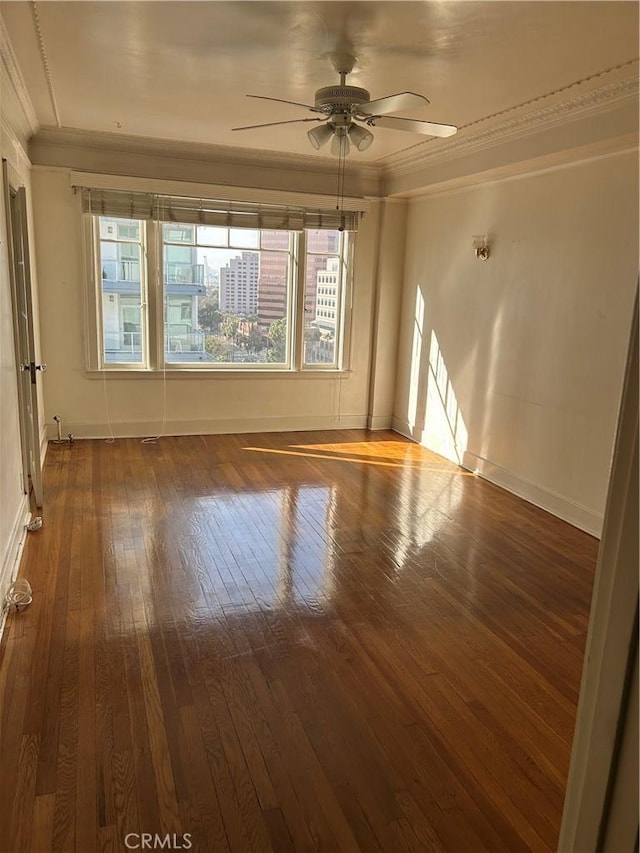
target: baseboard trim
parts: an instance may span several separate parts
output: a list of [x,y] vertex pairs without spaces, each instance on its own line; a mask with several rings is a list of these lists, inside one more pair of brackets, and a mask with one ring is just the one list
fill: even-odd
[[390,430],[392,427],[392,417],[387,415],[371,415],[367,417],[367,429],[374,431],[385,430]]
[[408,422],[400,420],[394,417],[392,420],[392,429],[404,436],[426,447],[443,458],[455,464],[460,465],[463,457],[463,449],[456,446],[449,448],[450,453],[443,452],[444,447],[439,449],[429,446],[428,440],[425,440],[425,432],[423,428],[417,427],[412,427]]
[[[112,422],[111,429],[115,438],[139,438],[160,435],[168,436],[272,432],[331,430],[342,429],[367,429],[367,415],[342,414],[343,415],[245,418],[188,420],[183,421],[177,420],[167,421],[163,429],[160,421],[130,422]],[[93,424],[66,422],[64,431],[72,433],[75,439],[101,439],[110,437],[109,427],[103,423]],[[49,439],[56,438],[56,425],[47,427]]]
[[26,525],[29,521],[30,515],[28,496],[25,494],[19,505],[16,515],[8,546],[5,552],[0,571],[0,601],[2,605],[0,609],[0,640],[1,640],[5,625],[7,613],[3,605],[10,585],[17,576],[21,558],[27,534]]
[[466,451],[463,458],[462,467],[503,488],[597,538],[601,536],[603,521],[603,515],[597,513],[589,508],[575,502],[558,493],[527,480],[476,454]]
[[[558,493],[534,483],[470,451],[465,451],[460,454],[462,467],[469,471],[565,521],[599,539],[602,531],[603,515],[573,501]],[[394,417],[392,421],[392,430],[422,445],[422,429],[412,427],[408,422]]]
[[394,416],[391,418],[391,429],[407,438],[411,439],[417,443],[421,443],[422,431],[423,430],[411,427],[409,423]]

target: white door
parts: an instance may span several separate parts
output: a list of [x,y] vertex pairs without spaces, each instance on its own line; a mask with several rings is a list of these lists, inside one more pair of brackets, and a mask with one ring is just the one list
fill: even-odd
[[7,242],[9,257],[13,310],[14,337],[18,378],[19,411],[22,447],[24,489],[28,493],[31,487],[35,504],[39,508],[43,506],[43,495],[37,388],[37,376],[46,370],[46,365],[36,363],[31,274],[29,255],[26,197],[25,187],[20,187],[14,192],[9,185],[7,163],[3,159],[3,178],[8,236]]

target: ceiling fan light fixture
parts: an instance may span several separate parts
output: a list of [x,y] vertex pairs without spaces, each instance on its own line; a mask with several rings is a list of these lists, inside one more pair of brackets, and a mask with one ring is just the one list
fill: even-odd
[[365,128],[355,124],[351,124],[349,131],[349,137],[352,143],[354,144],[358,151],[364,151],[370,147],[374,139],[374,135],[370,131]]
[[318,150],[330,140],[333,134],[333,129],[326,123],[312,129],[307,132],[308,139],[313,147]]
[[333,137],[331,145],[331,152],[333,156],[342,157],[346,156],[349,152],[350,148],[349,138],[344,128],[336,128]]

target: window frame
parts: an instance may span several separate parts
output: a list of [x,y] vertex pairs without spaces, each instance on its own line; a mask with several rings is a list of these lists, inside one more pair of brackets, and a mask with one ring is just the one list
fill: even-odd
[[[337,252],[308,252],[306,244],[307,233],[305,230],[303,243],[305,263],[302,271],[301,298],[304,304],[305,299],[306,271],[306,261],[310,254],[318,256],[326,255],[338,257],[339,277],[338,287],[336,295],[336,324],[340,332],[336,336],[334,350],[334,358],[332,362],[305,362],[304,357],[304,328],[301,329],[302,346],[299,369],[304,372],[315,371],[329,372],[334,373],[344,371],[350,349],[351,327],[351,314],[353,279],[353,246],[355,234],[343,231],[339,233],[339,243]],[[316,293],[316,312],[318,306]]]
[[88,265],[87,280],[90,284],[85,304],[86,326],[88,331],[85,344],[88,369],[105,373],[116,371],[124,371],[145,372],[150,370],[150,325],[148,320],[149,300],[149,288],[147,236],[144,220],[140,220],[140,239],[105,239],[105,242],[140,245],[140,316],[141,338],[141,361],[126,361],[110,362],[105,359],[104,336],[102,275],[101,238],[99,224],[100,214],[85,214],[86,223],[85,234],[85,257]]
[[[168,361],[165,357],[164,342],[166,321],[164,307],[164,255],[163,222],[153,219],[137,219],[140,224],[141,316],[142,362],[110,362],[105,359],[101,280],[100,217],[115,219],[128,218],[115,215],[84,212],[85,253],[88,285],[85,307],[87,335],[85,343],[88,372],[107,375],[111,373],[164,375],[179,374],[231,375],[235,376],[265,374],[281,376],[304,375],[338,375],[350,371],[351,316],[354,274],[353,266],[355,233],[340,232],[338,252],[334,253],[311,253],[336,255],[339,259],[340,281],[337,296],[339,304],[339,332],[336,336],[334,361],[327,363],[305,363],[304,358],[305,336],[305,300],[307,249],[307,231],[289,231],[289,250],[275,250],[289,253],[287,292],[287,329],[286,358],[284,363],[258,362]],[[197,246],[197,232],[194,244],[170,241],[168,245]],[[240,251],[272,251],[232,246]],[[273,230],[248,228],[248,230]],[[115,240],[110,242],[132,242]]]

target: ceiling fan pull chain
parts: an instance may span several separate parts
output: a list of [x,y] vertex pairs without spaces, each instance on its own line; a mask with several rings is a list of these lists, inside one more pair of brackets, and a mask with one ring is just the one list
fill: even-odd
[[340,135],[339,140],[338,174],[338,175],[336,206],[336,210],[341,213],[343,204],[343,183],[344,179],[343,175],[344,161],[344,152],[345,148],[342,137]]
[[336,203],[336,209],[340,215],[340,222],[339,231],[343,231],[345,226],[344,207],[345,174],[346,170],[347,137],[344,131],[340,138],[340,146],[338,166],[338,189]]

